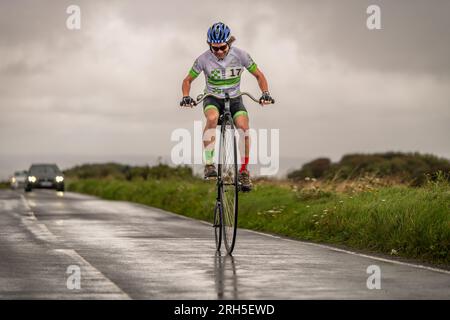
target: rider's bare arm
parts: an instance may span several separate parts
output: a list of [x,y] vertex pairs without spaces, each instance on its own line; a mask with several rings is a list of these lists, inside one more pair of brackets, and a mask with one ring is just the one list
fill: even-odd
[[275,101],[270,95],[269,91],[268,90],[268,84],[266,79],[264,75],[259,68],[256,68],[255,70],[251,72],[255,77],[262,92],[262,95],[260,99],[260,104],[262,105],[274,103]]
[[257,67],[253,72],[251,72],[255,77],[262,92],[269,91],[268,88],[268,84],[266,79],[264,75],[261,70]]
[[189,96],[191,85],[192,81],[196,79],[189,74],[188,74],[184,80],[183,81],[182,86],[182,90],[183,96]]

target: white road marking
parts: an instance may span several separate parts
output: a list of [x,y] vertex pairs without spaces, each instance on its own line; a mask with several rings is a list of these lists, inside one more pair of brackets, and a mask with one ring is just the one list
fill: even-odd
[[43,241],[51,243],[57,243],[58,241],[57,237],[49,230],[45,224],[39,223],[34,213],[31,209],[27,201],[23,195],[21,195],[22,201],[26,209],[27,216],[23,216],[16,213],[14,213],[21,221],[24,226],[37,238]]
[[[24,226],[37,238],[44,241],[56,244],[58,241],[57,237],[49,230],[45,224],[39,223],[34,213],[31,209],[27,201],[23,195],[21,195],[22,201],[27,211],[28,217],[19,216],[18,214],[14,213],[15,215],[19,217]],[[87,271],[96,279],[104,279],[108,283],[111,288],[111,291],[116,291],[120,293],[122,299],[131,299],[129,295],[127,294],[121,289],[111,280],[93,266],[74,250],[72,249],[54,249],[50,251],[58,253],[64,254],[70,257],[74,260],[80,265],[84,266]]]
[[108,291],[115,292],[119,293],[121,299],[131,300],[131,297],[126,293],[112,281],[96,268],[93,266],[74,250],[72,249],[55,249],[51,251],[58,253],[66,255],[73,259],[78,266],[82,268],[82,279],[84,274],[88,273],[90,278],[98,279],[102,279],[107,282],[108,287],[109,285]]

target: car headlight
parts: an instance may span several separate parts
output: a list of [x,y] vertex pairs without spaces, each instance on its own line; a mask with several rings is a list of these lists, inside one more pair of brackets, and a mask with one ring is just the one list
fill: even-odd
[[29,182],[34,183],[35,183],[37,179],[36,178],[35,176],[29,176],[28,179]]
[[11,178],[11,183],[15,183],[16,182],[16,178],[14,177]]
[[64,179],[64,177],[60,176],[56,176],[55,180],[56,180],[57,183],[59,183],[63,181]]

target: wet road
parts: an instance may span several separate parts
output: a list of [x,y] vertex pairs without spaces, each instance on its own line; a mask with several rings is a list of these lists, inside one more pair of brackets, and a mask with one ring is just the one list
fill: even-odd
[[[216,255],[211,225],[153,208],[126,202],[107,201],[74,193],[58,193],[48,190],[37,190],[27,195],[20,191],[0,190],[0,299],[297,299],[450,299],[450,272],[437,270],[350,253],[327,247],[279,238],[240,229],[234,257]],[[380,289],[369,290],[367,286],[368,277],[367,268],[374,265],[380,269]],[[69,286],[78,282],[73,268],[79,268],[80,289]]]

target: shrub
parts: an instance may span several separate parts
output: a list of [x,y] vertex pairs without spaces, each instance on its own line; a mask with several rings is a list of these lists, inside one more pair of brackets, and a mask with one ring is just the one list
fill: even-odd
[[446,159],[437,157],[429,154],[390,152],[385,153],[363,154],[352,154],[344,155],[340,161],[336,163],[332,163],[326,158],[320,158],[307,163],[300,169],[292,172],[287,177],[293,180],[300,180],[309,177],[328,179],[354,179],[369,174],[385,178],[393,177],[401,179],[400,181],[409,183],[414,186],[419,186],[425,184],[428,176],[434,177],[436,172],[450,173],[450,161]]
[[159,164],[151,167],[147,166],[133,166],[114,163],[106,163],[104,164],[85,164],[80,166],[76,166],[70,169],[64,171],[64,174],[69,177],[81,179],[87,179],[110,178],[129,181],[137,179],[147,180],[148,179],[158,179],[171,178],[173,177],[183,179],[193,179],[193,172],[191,167],[183,166],[172,167],[166,164],[159,163]]

